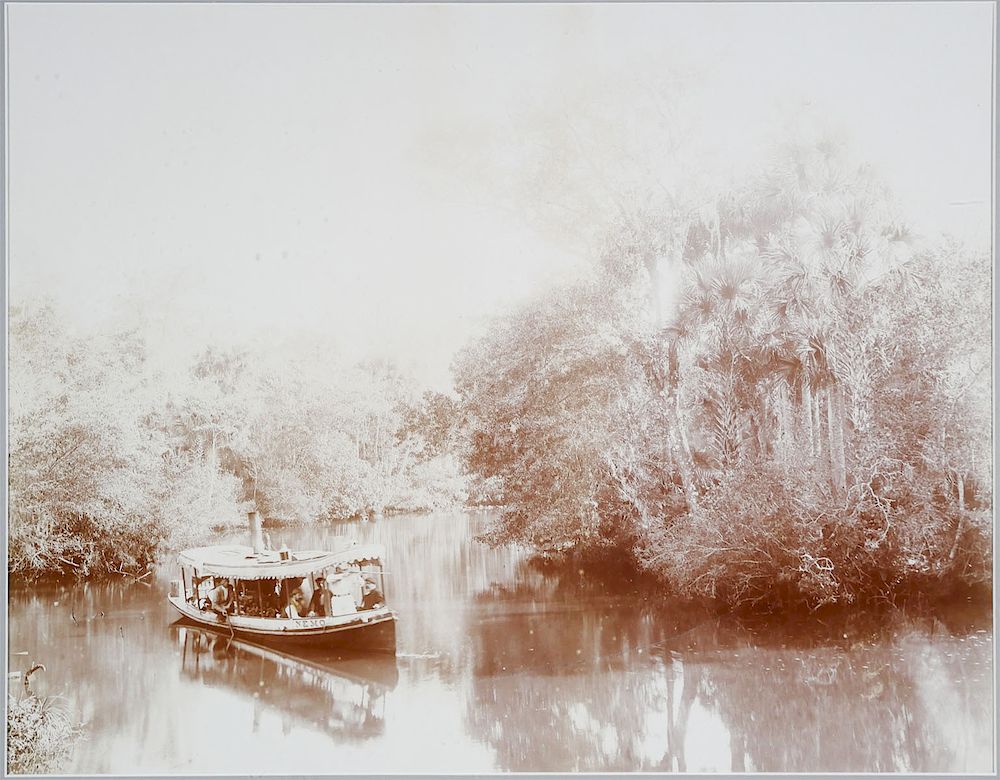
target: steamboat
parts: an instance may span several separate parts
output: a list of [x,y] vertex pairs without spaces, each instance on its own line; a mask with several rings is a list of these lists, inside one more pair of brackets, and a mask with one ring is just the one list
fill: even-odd
[[395,614],[385,603],[384,547],[374,544],[359,544],[342,538],[333,550],[268,550],[264,545],[259,512],[249,513],[250,546],[228,545],[200,547],[182,551],[178,556],[179,578],[171,581],[169,602],[185,619],[199,625],[229,632],[232,636],[275,647],[326,649],[331,648],[396,654]]

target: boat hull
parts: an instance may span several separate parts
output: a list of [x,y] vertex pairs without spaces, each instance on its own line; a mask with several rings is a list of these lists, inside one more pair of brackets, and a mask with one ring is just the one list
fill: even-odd
[[396,654],[395,614],[387,609],[369,615],[363,613],[332,619],[306,619],[294,620],[250,618],[235,616],[224,618],[215,613],[198,610],[175,596],[168,600],[186,621],[217,630],[229,631],[234,636],[277,648],[288,648],[317,650],[324,649],[391,654]]

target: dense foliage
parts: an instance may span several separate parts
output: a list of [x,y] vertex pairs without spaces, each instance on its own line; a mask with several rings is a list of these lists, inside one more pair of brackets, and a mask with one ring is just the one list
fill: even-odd
[[7,709],[7,772],[14,774],[46,774],[64,770],[64,765],[82,734],[81,727],[72,721],[65,708],[51,698],[41,698],[29,693],[20,697],[12,694],[8,696]]
[[428,509],[464,500],[464,483],[455,460],[441,447],[441,427],[415,425],[441,400],[434,393],[418,398],[411,384],[387,364],[347,365],[334,359],[288,359],[275,366],[255,365],[248,354],[206,350],[185,375],[168,382],[149,367],[142,340],[132,333],[83,340],[68,333],[51,307],[12,309],[10,320],[9,571],[29,575],[56,572],[99,574],[144,570],[162,545],[184,545],[204,538],[213,528],[244,523],[246,509],[255,506],[269,519],[303,522],[404,509]]
[[501,485],[506,511],[489,536],[494,542],[519,541],[548,551],[613,546],[684,595],[710,597],[740,608],[892,599],[905,592],[989,579],[991,538],[990,381],[990,265],[987,257],[953,243],[915,238],[894,213],[891,200],[869,169],[853,162],[840,145],[823,141],[792,146],[743,183],[692,207],[678,195],[669,209],[624,214],[589,279],[548,291],[468,347],[456,362],[456,384],[469,425],[469,468]]

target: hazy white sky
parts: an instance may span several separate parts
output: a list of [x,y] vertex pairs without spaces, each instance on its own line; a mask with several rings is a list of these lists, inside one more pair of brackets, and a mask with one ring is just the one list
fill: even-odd
[[307,337],[332,338],[351,354],[370,352],[395,357],[428,381],[444,386],[451,354],[490,313],[583,262],[577,248],[532,231],[517,210],[499,208],[483,186],[475,198],[460,172],[439,171],[426,153],[428,136],[466,127],[500,127],[527,102],[553,99],[591,78],[657,81],[664,61],[698,65],[705,93],[718,108],[711,126],[734,148],[767,124],[775,102],[802,98],[849,130],[860,152],[877,165],[918,227],[984,242],[989,232],[992,3],[855,4],[461,5],[14,4],[9,6],[10,298],[15,305],[45,293],[56,300],[82,328],[134,322],[145,327],[154,350],[177,357],[209,342],[277,347]]

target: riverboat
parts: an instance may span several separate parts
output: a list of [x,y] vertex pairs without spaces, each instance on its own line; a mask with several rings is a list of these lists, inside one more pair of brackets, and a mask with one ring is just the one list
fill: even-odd
[[[182,551],[177,558],[181,577],[172,581],[168,601],[185,619],[201,625],[228,631],[231,635],[276,647],[331,648],[396,654],[395,614],[385,603],[384,547],[345,541],[332,550],[267,550],[263,545],[259,514],[250,512],[251,546],[230,545],[202,547]],[[314,599],[320,580],[326,580],[328,593]],[[317,609],[307,609],[306,604],[317,604]]]

